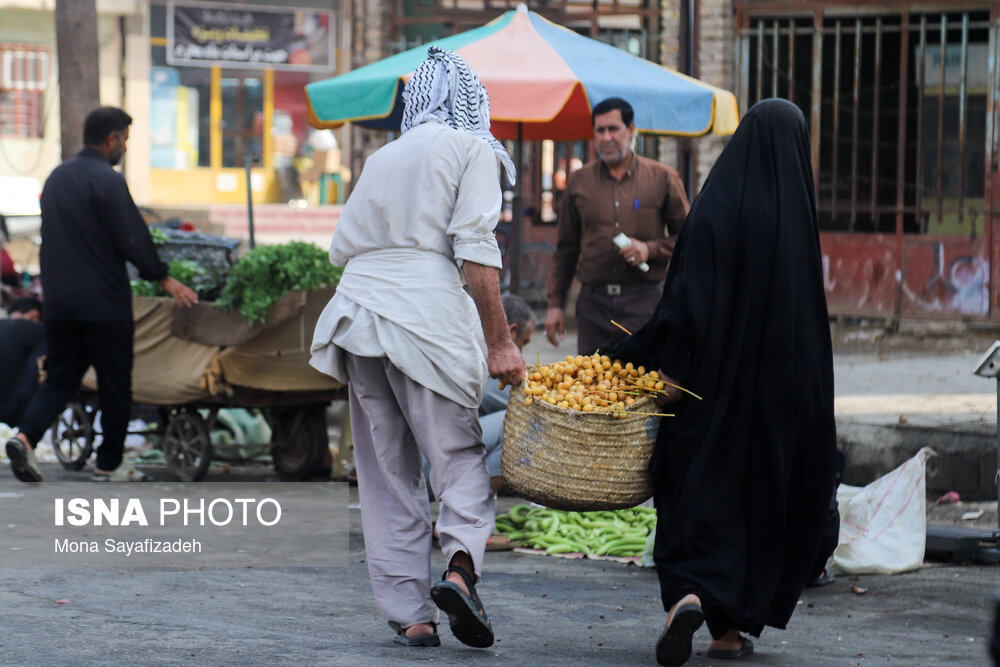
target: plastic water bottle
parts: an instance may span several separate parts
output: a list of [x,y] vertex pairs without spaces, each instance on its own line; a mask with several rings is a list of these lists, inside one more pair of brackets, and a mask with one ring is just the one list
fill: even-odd
[[[630,245],[632,241],[625,233],[620,233],[612,239],[614,243],[619,249],[624,249]],[[637,267],[640,271],[645,272],[649,271],[649,266],[645,261],[637,265]]]

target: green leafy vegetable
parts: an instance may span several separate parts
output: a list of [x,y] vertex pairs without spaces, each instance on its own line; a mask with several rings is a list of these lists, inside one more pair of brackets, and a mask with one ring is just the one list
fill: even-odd
[[[212,275],[201,266],[192,260],[172,260],[168,265],[168,274],[172,277],[190,287],[201,297],[215,286],[219,282],[217,277]],[[132,293],[139,296],[158,297],[168,296],[165,290],[156,282],[141,279],[131,281]]]
[[225,308],[237,311],[253,323],[263,322],[271,306],[285,293],[294,290],[309,290],[324,286],[336,286],[342,273],[342,268],[331,266],[326,251],[310,243],[296,241],[281,245],[260,246],[249,252],[232,267],[217,303]]
[[150,227],[149,229],[151,237],[155,244],[160,245],[165,244],[169,241],[169,237],[162,229],[155,227]]

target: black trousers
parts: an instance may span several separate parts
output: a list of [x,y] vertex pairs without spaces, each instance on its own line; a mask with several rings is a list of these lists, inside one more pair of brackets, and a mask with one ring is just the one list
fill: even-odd
[[40,343],[24,360],[15,380],[12,386],[5,386],[4,391],[8,392],[6,396],[0,396],[0,422],[10,425],[14,425],[19,423],[26,409],[39,386],[38,380],[39,376],[38,363],[39,357],[45,354],[45,343]]
[[90,322],[53,320],[45,322],[45,335],[48,352],[47,363],[48,376],[34,396],[19,425],[19,429],[34,446],[52,424],[78,390],[82,378],[90,365],[96,370],[101,415],[103,443],[98,447],[96,467],[103,470],[113,470],[120,466],[131,408],[131,378],[133,363],[134,324],[131,320],[122,322]]

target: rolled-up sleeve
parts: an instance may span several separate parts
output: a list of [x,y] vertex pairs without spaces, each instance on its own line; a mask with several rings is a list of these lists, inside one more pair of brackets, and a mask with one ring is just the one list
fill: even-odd
[[448,231],[453,240],[454,257],[460,262],[470,261],[486,266],[501,268],[502,260],[494,232],[499,217],[502,197],[499,182],[497,159],[489,146],[477,140],[467,153],[465,166],[458,185],[458,191]]

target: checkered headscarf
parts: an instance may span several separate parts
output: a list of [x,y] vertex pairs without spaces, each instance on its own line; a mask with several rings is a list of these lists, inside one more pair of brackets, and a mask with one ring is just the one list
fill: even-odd
[[490,133],[489,106],[488,93],[476,74],[464,59],[453,51],[431,46],[428,51],[428,58],[418,66],[406,84],[403,93],[404,106],[401,131],[405,132],[433,117],[455,129],[467,132],[489,144],[503,165],[509,184],[513,185],[516,179],[516,170],[510,157],[501,143]]

